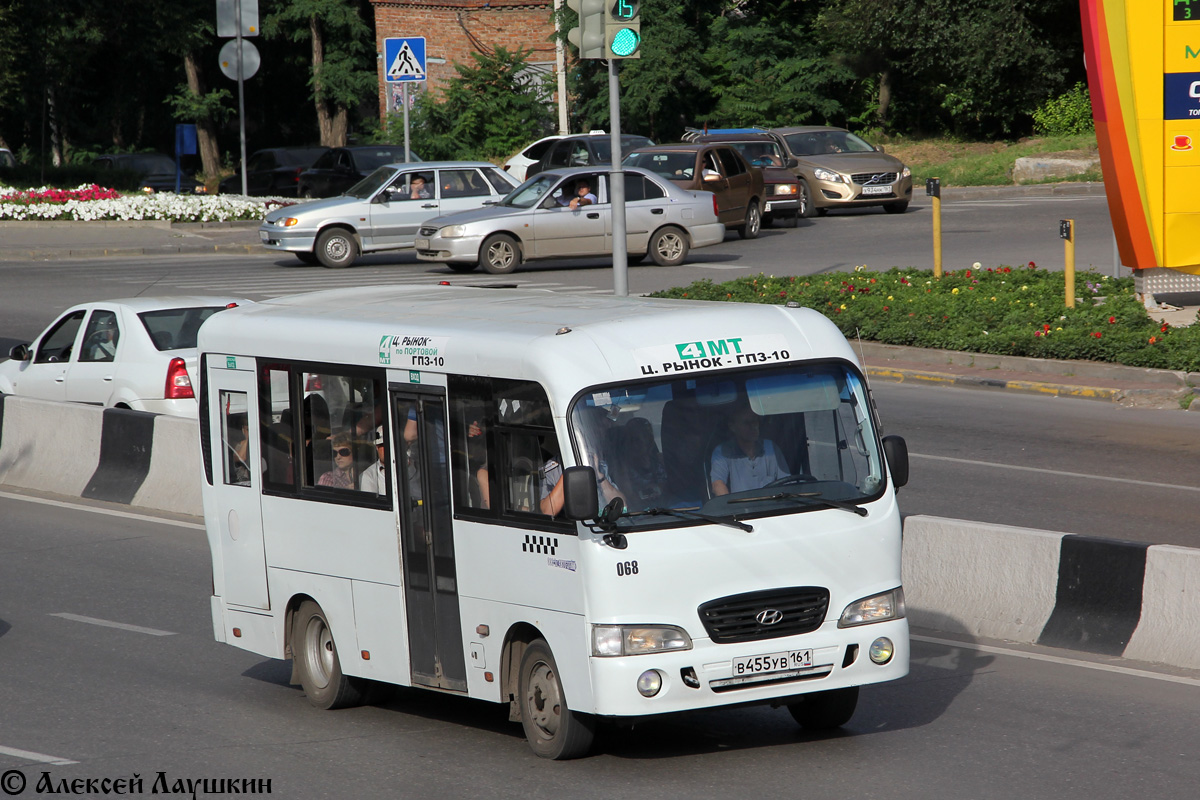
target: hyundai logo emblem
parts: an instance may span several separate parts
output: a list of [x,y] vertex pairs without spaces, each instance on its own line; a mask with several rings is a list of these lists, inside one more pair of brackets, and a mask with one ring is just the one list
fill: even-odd
[[755,618],[758,623],[762,625],[773,625],[779,623],[783,618],[783,612],[775,609],[768,608],[761,611],[757,614]]

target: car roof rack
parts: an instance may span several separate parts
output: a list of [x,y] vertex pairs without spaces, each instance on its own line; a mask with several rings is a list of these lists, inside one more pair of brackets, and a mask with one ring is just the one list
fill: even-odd
[[693,141],[700,136],[709,135],[744,134],[759,134],[768,133],[769,129],[759,126],[753,126],[746,128],[701,128],[687,127],[683,136],[684,141]]

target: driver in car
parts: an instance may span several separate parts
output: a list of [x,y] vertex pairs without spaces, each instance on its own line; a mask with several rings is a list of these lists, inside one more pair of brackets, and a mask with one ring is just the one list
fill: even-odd
[[714,496],[761,488],[790,474],[784,459],[771,440],[760,438],[760,417],[746,404],[737,405],[727,422],[732,438],[718,445],[713,451],[710,463],[710,477]]

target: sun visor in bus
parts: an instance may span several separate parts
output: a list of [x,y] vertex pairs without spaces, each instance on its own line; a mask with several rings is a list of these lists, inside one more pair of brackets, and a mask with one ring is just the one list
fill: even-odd
[[746,391],[752,409],[761,416],[787,413],[836,410],[840,404],[840,390],[833,375],[818,373],[789,373],[753,378],[746,381]]

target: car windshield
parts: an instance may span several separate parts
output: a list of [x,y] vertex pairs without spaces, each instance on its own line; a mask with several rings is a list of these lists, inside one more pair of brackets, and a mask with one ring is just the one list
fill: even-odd
[[859,152],[874,152],[874,147],[852,133],[840,130],[812,131],[786,135],[785,139],[791,152],[797,156],[809,156]]
[[546,194],[560,179],[560,175],[549,173],[542,173],[528,180],[512,191],[500,201],[499,205],[521,208],[531,208],[539,202]]
[[696,157],[694,152],[658,152],[633,152],[623,160],[623,166],[642,167],[670,180],[690,180],[693,176]]
[[197,333],[203,322],[216,313],[225,309],[225,305],[224,306],[200,307],[179,308],[142,312],[138,316],[155,346],[160,351],[197,347]]
[[345,195],[361,199],[369,199],[381,188],[388,183],[396,173],[396,169],[391,166],[384,166],[377,169],[359,182],[346,190]]
[[[682,519],[696,520],[696,514],[728,520],[832,508],[862,512],[855,504],[876,499],[884,486],[884,468],[866,389],[860,375],[845,362],[788,363],[743,370],[604,386],[589,390],[576,401],[569,418],[580,463],[593,467],[623,495],[629,516],[621,522],[622,529],[681,524]],[[740,353],[742,339],[680,345],[685,359],[721,351],[710,357],[748,363],[788,356],[786,352]]]

